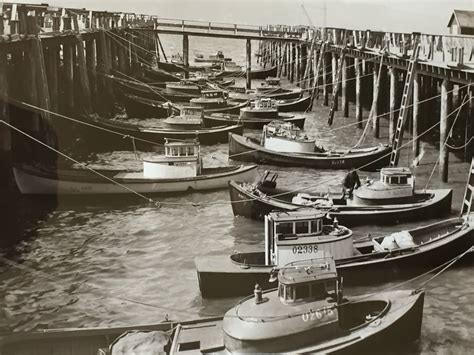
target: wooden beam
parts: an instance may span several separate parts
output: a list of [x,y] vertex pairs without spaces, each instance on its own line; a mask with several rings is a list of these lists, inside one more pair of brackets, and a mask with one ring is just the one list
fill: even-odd
[[250,39],[247,39],[246,44],[246,87],[247,89],[251,89],[251,79],[250,75],[251,71],[251,55],[252,57],[251,50],[251,43]]
[[419,136],[420,132],[419,127],[420,127],[419,123],[420,119],[420,109],[419,105],[421,89],[421,75],[418,73],[414,73],[413,94],[413,113],[412,134],[413,138],[412,149],[412,154],[414,159],[419,155],[420,145],[420,138]]
[[439,153],[440,173],[440,177],[443,182],[448,182],[449,157],[449,153],[448,148],[445,144],[447,140],[450,128],[450,120],[449,116],[452,106],[452,92],[453,84],[447,79],[443,79],[441,87],[441,98],[440,121],[440,148]]
[[355,58],[354,61],[355,72],[356,78],[355,87],[355,91],[356,99],[355,97],[356,105],[356,120],[358,123],[358,128],[362,128],[363,127],[362,122],[362,111],[361,90],[361,76],[362,70],[361,65],[361,61],[359,58]]

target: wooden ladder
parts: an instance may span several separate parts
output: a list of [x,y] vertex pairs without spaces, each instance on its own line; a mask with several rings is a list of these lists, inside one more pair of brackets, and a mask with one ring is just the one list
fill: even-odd
[[317,97],[319,88],[318,84],[319,80],[319,74],[322,67],[323,59],[324,54],[325,56],[326,43],[322,42],[320,49],[319,56],[314,75],[313,86],[312,95],[311,93],[310,110],[311,110],[313,105],[314,99]]
[[336,82],[333,88],[332,98],[333,100],[329,114],[328,121],[328,125],[332,125],[335,111],[338,100],[338,93],[341,82],[342,76],[343,66],[347,44],[346,41],[346,33],[344,33],[343,38],[343,45],[340,56],[338,62],[338,66],[336,74]]
[[390,167],[395,167],[398,163],[400,152],[400,147],[403,140],[404,126],[408,113],[408,104],[412,94],[415,70],[416,70],[416,64],[420,48],[417,41],[415,42],[412,55],[409,62],[406,79],[397,122],[392,147],[392,151],[390,157]]
[[466,215],[468,216],[471,212],[471,210],[474,194],[474,158],[473,156],[471,163],[468,179],[466,184],[466,188],[461,211],[461,216]]

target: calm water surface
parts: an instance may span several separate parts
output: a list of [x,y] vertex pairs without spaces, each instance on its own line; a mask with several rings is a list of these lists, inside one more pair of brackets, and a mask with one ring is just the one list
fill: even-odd
[[[155,198],[163,203],[158,208],[134,196],[115,198],[44,199],[14,197],[11,201],[19,221],[17,231],[2,231],[2,237],[19,240],[1,252],[2,256],[21,264],[21,269],[0,261],[0,330],[22,331],[43,328],[113,326],[159,322],[167,315],[172,319],[186,319],[223,313],[235,303],[238,299],[204,300],[200,296],[193,258],[199,255],[231,253],[236,250],[243,251],[263,249],[263,225],[259,222],[233,216],[227,190],[213,192]],[[427,285],[421,341],[405,350],[410,353],[438,353],[451,354],[468,353],[474,346],[473,295],[472,258],[470,254],[460,265],[447,271]],[[424,156],[417,170],[417,187],[422,188],[429,182],[429,187],[454,188],[453,209],[458,212],[469,165],[451,154],[450,184],[442,184],[438,178],[438,169],[429,180],[438,152],[437,148],[430,143],[423,143]],[[310,136],[317,137],[318,143],[327,147],[351,147],[362,131],[353,127],[339,128],[355,121],[353,111],[348,119],[337,116],[334,127],[329,128],[326,123],[328,109],[319,105],[307,117],[306,128]],[[344,171],[317,171],[301,169],[261,166],[259,172],[270,168],[279,172],[278,186],[293,188],[314,186],[323,191],[340,189]],[[90,164],[97,167],[141,167],[132,152],[113,152],[91,157]],[[207,55],[219,48],[240,63],[244,60],[244,42],[212,44],[191,40],[191,50]],[[205,165],[221,165],[227,163],[227,145],[203,147]],[[367,234],[378,235],[425,224],[430,221],[388,227],[368,226],[354,229],[356,239]],[[367,144],[387,141],[387,122],[382,120],[382,138],[376,141],[369,133]],[[371,292],[375,289],[359,288],[346,290],[348,294]],[[409,150],[402,153],[401,164],[410,164]],[[380,291],[396,283],[379,286]],[[172,39],[167,39],[168,49],[173,45]]]

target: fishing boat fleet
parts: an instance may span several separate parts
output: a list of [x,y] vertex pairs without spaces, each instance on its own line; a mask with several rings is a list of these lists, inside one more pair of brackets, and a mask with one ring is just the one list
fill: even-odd
[[[132,137],[134,149],[149,151],[142,159],[140,170],[91,169],[87,166],[59,168],[29,164],[15,165],[14,174],[20,192],[32,195],[120,195],[134,193],[145,195],[228,189],[233,214],[262,221],[264,248],[224,255],[201,255],[194,260],[202,298],[247,296],[222,316],[181,322],[167,320],[156,324],[109,328],[48,330],[0,336],[0,352],[9,354],[61,353],[65,349],[74,354],[183,353],[256,353],[271,352],[336,353],[372,352],[378,346],[396,345],[418,339],[421,333],[424,298],[423,288],[384,291],[379,287],[371,294],[352,297],[344,294],[342,286],[365,285],[380,287],[383,282],[411,278],[437,267],[472,249],[474,234],[471,207],[474,191],[474,160],[470,167],[460,216],[447,218],[413,229],[397,226],[395,232],[354,240],[352,227],[373,224],[397,225],[407,221],[442,217],[451,213],[452,189],[416,189],[416,176],[410,168],[393,165],[399,147],[386,144],[336,149],[319,145],[317,139],[305,132],[305,112],[311,108],[312,97],[307,90],[283,88],[274,68],[252,71],[252,78],[265,80],[253,91],[235,85],[235,78],[242,74],[243,69],[219,51],[214,56],[195,55],[199,68],[185,68],[200,74],[186,79],[179,74],[184,69],[181,56],[174,56],[170,63],[157,62],[157,68],[148,68],[139,80],[112,77],[128,118],[140,124],[96,116],[83,117],[88,138],[114,131],[115,140],[106,140],[115,149],[122,149],[127,137]],[[278,173],[266,169],[257,180],[258,164],[316,169],[342,169],[348,171],[342,194],[296,189],[290,191],[277,188]],[[247,163],[214,167],[203,166],[201,145],[212,145],[227,142],[229,159]],[[378,171],[378,178],[359,181],[359,171]]]

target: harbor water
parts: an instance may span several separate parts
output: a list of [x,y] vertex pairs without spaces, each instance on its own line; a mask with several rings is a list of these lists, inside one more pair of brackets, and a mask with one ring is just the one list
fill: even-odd
[[[134,195],[118,197],[27,197],[12,193],[3,198],[1,237],[3,247],[0,251],[0,332],[34,330],[45,328],[114,326],[155,323],[166,319],[181,320],[222,314],[237,302],[237,298],[213,300],[201,298],[193,258],[202,255],[230,254],[236,251],[260,250],[264,247],[262,222],[233,216],[227,189],[213,192],[153,197],[158,205]],[[416,344],[407,346],[406,353],[421,354],[455,354],[470,353],[474,347],[474,279],[472,275],[472,255],[468,254],[465,258],[427,284],[421,339]],[[453,188],[453,214],[459,214],[469,164],[463,161],[462,153],[450,156],[449,184],[440,182],[437,168],[439,132],[435,128],[423,138],[421,162],[415,169],[417,188]],[[355,127],[354,111],[345,119],[338,110],[333,127],[327,125],[328,108],[318,100],[312,112],[308,113],[305,126],[308,135],[317,138],[317,144],[329,148],[353,147],[363,130]],[[259,174],[269,169],[279,173],[278,186],[293,189],[309,189],[321,191],[339,191],[346,171],[321,171],[298,168],[259,166]],[[213,54],[219,49],[240,64],[245,62],[245,41],[191,38],[190,53]],[[150,154],[121,151],[89,155],[87,162],[93,167],[141,168],[140,157]],[[394,226],[366,226],[354,228],[354,237],[374,236],[424,225],[433,221],[411,222],[398,221]],[[227,144],[202,147],[205,167],[227,164]],[[388,143],[388,121],[381,119],[381,139],[374,139],[370,130],[365,144]],[[393,281],[373,288],[345,289],[347,295],[377,292],[397,284]],[[169,54],[180,50],[180,38],[162,37]],[[411,146],[403,151],[399,165],[412,165]],[[402,287],[417,288],[426,278]],[[377,173],[364,173],[360,177],[377,178]],[[257,136],[256,131],[245,132]],[[254,52],[258,44],[253,43]]]

